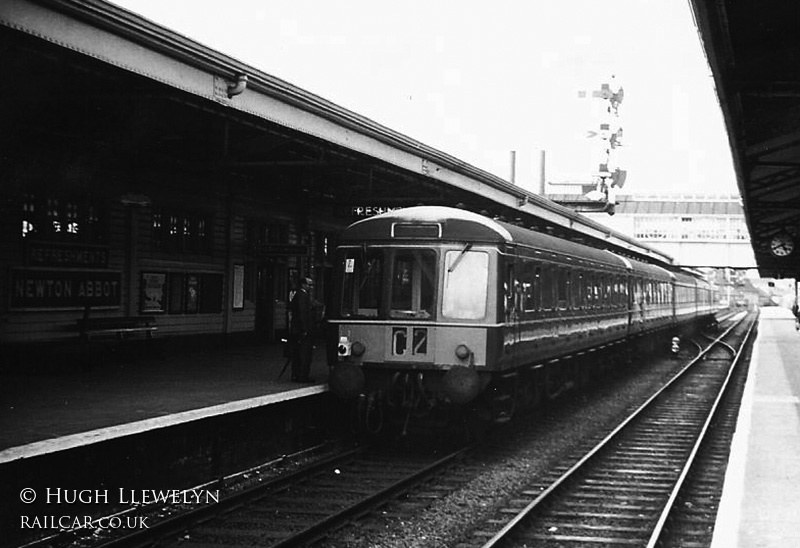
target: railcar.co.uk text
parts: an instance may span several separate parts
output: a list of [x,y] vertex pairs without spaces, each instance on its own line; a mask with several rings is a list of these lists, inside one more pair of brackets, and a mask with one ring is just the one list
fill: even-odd
[[[68,489],[47,487],[43,492],[30,488],[25,488],[20,491],[20,500],[25,504],[33,504],[38,497],[40,504],[55,505],[128,505],[137,506],[155,504],[173,504],[198,505],[219,503],[220,498],[218,490],[193,489],[183,490],[129,489],[121,488],[117,490],[101,489]],[[20,515],[20,527],[24,529],[71,529],[80,528],[103,529],[120,529],[149,528],[146,516],[116,515],[101,517],[85,515]]]

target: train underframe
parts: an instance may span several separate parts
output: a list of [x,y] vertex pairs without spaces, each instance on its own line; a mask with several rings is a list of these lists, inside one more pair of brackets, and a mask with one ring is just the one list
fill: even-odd
[[371,369],[365,381],[365,388],[354,400],[352,411],[352,428],[359,433],[375,434],[392,432],[406,435],[412,427],[427,430],[438,428],[451,428],[459,424],[471,431],[481,432],[492,425],[506,423],[523,411],[534,409],[575,390],[581,390],[606,378],[631,362],[634,355],[648,355],[660,351],[669,352],[675,336],[681,340],[699,327],[697,323],[678,327],[667,327],[612,343],[539,363],[530,363],[502,371],[478,373],[477,380],[467,376],[455,382],[478,384],[475,397],[466,402],[460,402],[452,394],[453,374],[443,370],[417,369],[400,370],[386,369]]

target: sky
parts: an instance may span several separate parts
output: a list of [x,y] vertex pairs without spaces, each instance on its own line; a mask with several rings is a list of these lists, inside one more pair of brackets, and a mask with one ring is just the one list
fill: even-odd
[[607,103],[590,95],[605,82],[625,93],[611,127],[623,128],[623,145],[614,150],[613,164],[627,172],[624,193],[738,194],[729,145],[712,78],[687,0],[490,0],[385,0],[226,0],[114,0],[116,4],[213,49],[324,98],[416,140],[505,179],[511,179],[511,153],[515,153],[515,183],[535,191],[539,184],[539,159],[544,149],[547,181],[592,181],[602,147],[598,137],[589,137],[606,114]]

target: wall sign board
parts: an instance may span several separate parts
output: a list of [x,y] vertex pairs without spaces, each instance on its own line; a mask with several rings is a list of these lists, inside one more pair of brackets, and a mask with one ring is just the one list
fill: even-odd
[[166,289],[167,277],[166,273],[150,272],[141,273],[141,304],[140,308],[142,313],[161,313],[166,311]]
[[82,308],[86,306],[97,307],[119,307],[121,302],[121,272],[104,270],[68,270],[46,269],[25,269],[11,268],[10,273],[10,299],[9,308],[14,309],[61,309]]
[[108,246],[52,243],[48,242],[27,242],[25,248],[25,265],[32,267],[48,267],[107,268],[109,260],[109,250]]

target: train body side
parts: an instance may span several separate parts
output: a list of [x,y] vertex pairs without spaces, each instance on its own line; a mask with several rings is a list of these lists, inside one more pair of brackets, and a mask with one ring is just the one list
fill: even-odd
[[[712,291],[695,277],[499,222],[457,209],[420,206],[358,222],[343,233],[337,256],[338,295],[330,320],[337,328],[342,375],[332,377],[331,388],[351,396],[360,391],[390,389],[400,373],[417,372],[431,390],[469,384],[470,395],[484,389],[494,375],[649,333],[693,322],[713,308]],[[463,394],[454,399],[468,400]]]
[[619,340],[627,336],[629,323],[628,304],[628,288],[629,268],[625,261],[613,255],[595,250],[590,254],[580,253],[578,247],[560,245],[558,240],[538,237],[536,242],[520,239],[521,243],[508,247],[507,252],[500,255],[498,292],[503,296],[502,307],[498,312],[503,331],[502,348],[496,348],[495,368],[502,370],[549,360]]

